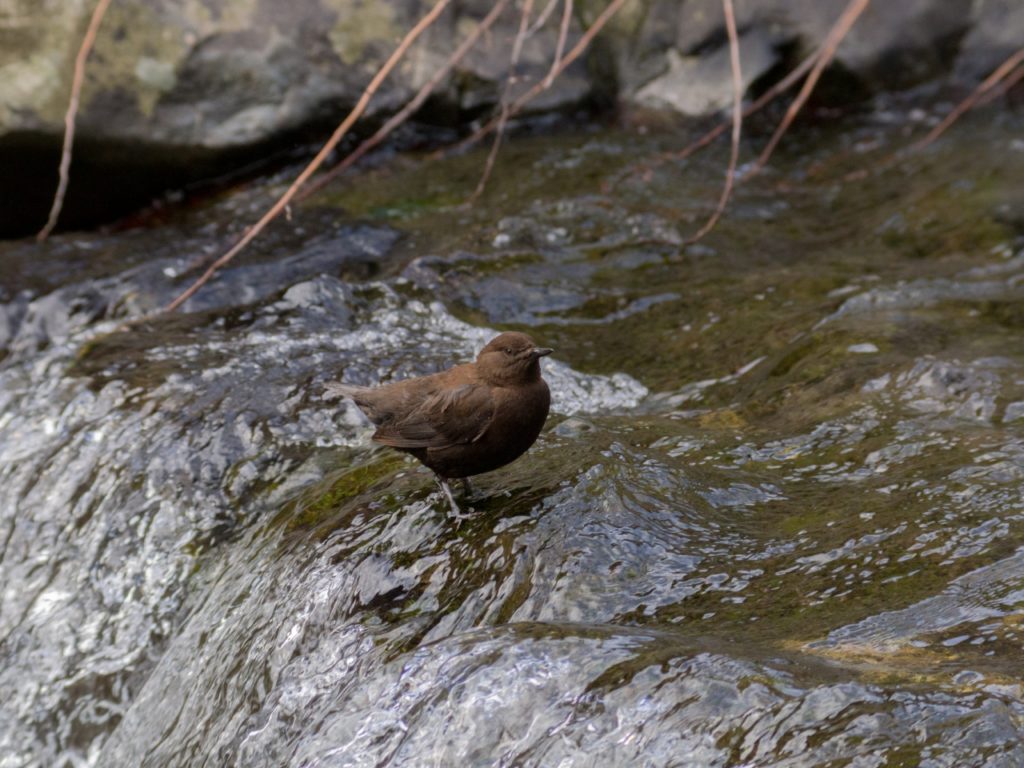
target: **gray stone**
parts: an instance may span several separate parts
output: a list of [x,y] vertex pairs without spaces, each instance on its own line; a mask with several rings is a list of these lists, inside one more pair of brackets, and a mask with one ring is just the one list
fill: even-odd
[[[405,31],[425,12],[426,4],[415,0],[188,0],[143,0],[111,4],[89,61],[77,127],[80,138],[221,150],[256,145],[303,127],[337,119],[354,102]],[[534,109],[556,109],[581,102],[596,90],[647,105],[654,103],[692,114],[715,112],[728,103],[729,79],[721,5],[717,0],[635,0],[625,6],[592,50],[588,70],[580,63],[535,102]],[[950,71],[960,41],[964,48],[955,62],[957,74],[972,79],[988,71],[1020,43],[1015,33],[1024,25],[1024,5],[1016,0],[909,0],[897,3],[872,2],[840,47],[836,60],[872,89],[907,86]],[[4,0],[0,5],[0,137],[21,133],[60,136],[74,57],[93,4],[84,0]],[[751,0],[737,4],[749,82],[770,67],[784,45],[808,52],[819,45],[846,5],[848,0]],[[436,71],[458,42],[491,6],[486,2],[467,0],[445,13],[385,83],[370,106],[369,115],[391,113]],[[518,22],[518,12],[512,7],[442,88],[440,100],[470,113],[496,101],[508,71],[508,55]],[[559,9],[555,10],[545,28],[527,40],[518,71],[520,91],[546,74],[555,50]],[[582,23],[588,26],[607,3],[603,0],[576,3]],[[575,22],[570,45],[579,39],[581,23]]]
[[971,30],[964,37],[956,63],[955,72],[956,77],[972,84],[984,78],[1024,44],[1024,3],[1019,0],[978,0],[974,4]]
[[[710,114],[726,108],[732,103],[732,74],[728,46],[722,46],[712,53],[702,56],[683,57],[674,48],[667,51],[669,68],[666,73],[644,85],[636,94],[635,100],[643,106],[669,108],[686,115],[700,116]],[[758,28],[740,38],[740,56],[743,90],[770,68],[778,58],[768,34]]]
[[[426,10],[427,4],[410,0],[291,0],[286,4],[276,0],[144,0],[110,4],[87,67],[76,131],[81,138],[215,149],[251,146],[308,125],[339,119],[354,103],[405,32]],[[57,137],[61,133],[75,55],[93,3],[5,0],[0,6],[0,137],[26,131]],[[411,50],[372,100],[367,115],[392,113],[429,79],[487,9],[479,14],[448,10]],[[466,59],[452,79],[476,84],[467,102],[474,107],[495,101],[508,70],[508,56],[519,15],[510,9],[481,46]],[[553,23],[525,45],[518,75],[536,78],[545,75],[558,37]],[[584,99],[588,87],[579,72],[546,93],[541,105],[550,108]]]
[[[704,113],[716,111],[729,102],[731,88],[721,3],[716,0],[680,2],[672,0],[649,0],[642,4],[641,19],[634,21],[634,45],[618,50],[618,69],[627,96],[635,91],[637,102],[649,106],[653,100],[687,114],[699,112],[699,104],[708,105]],[[909,0],[897,3],[871,3],[839,46],[834,62],[857,77],[868,91],[907,87],[950,72],[958,40],[979,20],[970,0]],[[848,0],[759,0],[736,4],[737,25],[744,41],[750,40],[753,52],[750,82],[772,65],[770,50],[793,48],[802,56],[819,47],[848,4]]]
[[[262,0],[224,0],[180,3],[173,0],[144,0],[134,3],[112,3],[102,23],[87,69],[77,127],[80,137],[212,148],[249,145],[298,127],[352,103],[379,64],[384,50],[413,20],[410,2],[364,3],[357,0],[292,0],[286,4]],[[92,3],[40,3],[35,0],[7,0],[0,27],[18,32],[16,43],[0,48],[0,126],[5,133],[27,130],[59,135],[70,85],[71,67]],[[373,108],[390,108],[415,85],[415,67],[412,63],[394,77]]]
[[[346,115],[404,35],[432,4],[422,0],[140,0],[110,4],[89,58],[77,117],[73,172],[60,222],[63,227],[90,227],[144,207],[167,190],[228,173],[309,139],[323,137]],[[85,0],[0,0],[0,164],[7,171],[0,180],[0,198],[8,202],[0,213],[0,237],[22,236],[41,227],[56,187],[60,145],[75,58],[95,3]],[[509,72],[509,55],[519,22],[519,13],[510,6],[490,31],[438,89],[426,118],[451,123],[467,122],[498,102]],[[454,3],[424,33],[378,89],[356,131],[364,133],[403,106],[418,88],[428,82],[491,7],[486,3]],[[511,93],[513,97],[547,74],[556,45],[558,14],[525,44]],[[573,107],[588,97],[591,85],[581,60],[532,102],[534,111]],[[579,26],[572,28],[569,45],[579,39]]]

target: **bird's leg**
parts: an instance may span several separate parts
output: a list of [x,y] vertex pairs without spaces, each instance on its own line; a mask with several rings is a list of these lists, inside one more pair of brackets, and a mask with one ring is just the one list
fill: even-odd
[[463,514],[455,500],[447,480],[439,475],[436,478],[442,490],[450,503],[451,511],[451,516],[455,517],[458,522],[469,517]]
[[462,477],[461,480],[463,488],[463,492],[466,497],[472,496],[474,493],[474,489],[468,477]]

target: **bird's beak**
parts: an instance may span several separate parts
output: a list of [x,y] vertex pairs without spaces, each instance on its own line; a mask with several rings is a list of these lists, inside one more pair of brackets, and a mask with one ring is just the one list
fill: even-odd
[[534,348],[531,353],[532,357],[537,358],[543,357],[551,354],[554,350],[550,348]]

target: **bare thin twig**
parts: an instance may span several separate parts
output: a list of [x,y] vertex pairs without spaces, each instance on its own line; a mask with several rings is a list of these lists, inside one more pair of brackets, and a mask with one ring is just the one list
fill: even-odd
[[1024,65],[1022,65],[1008,75],[1006,80],[1003,81],[979,99],[975,106],[981,106],[985,104],[990,103],[1011,89],[1024,78]]
[[995,70],[966,98],[962,101],[937,125],[924,137],[912,145],[911,149],[920,150],[931,144],[957,120],[974,106],[982,96],[1010,74],[1024,59],[1024,48],[1019,49],[1007,59]]
[[317,154],[278,200],[244,235],[238,242],[216,261],[190,286],[164,308],[165,313],[174,311],[204,285],[219,269],[233,258],[261,232],[275,218],[286,208],[303,184],[314,174],[356,121],[363,113],[375,93],[415,40],[436,20],[452,0],[439,0],[434,6],[405,36],[396,49],[367,86],[356,105]]
[[519,29],[514,40],[510,60],[508,76],[504,84],[501,102],[501,111],[498,124],[495,131],[495,137],[482,174],[477,186],[467,201],[471,205],[478,199],[483,192],[493,169],[496,158],[502,142],[509,115],[509,93],[516,78],[516,69],[521,53],[523,44],[529,31],[529,19],[532,12],[533,0],[523,0]]
[[538,17],[530,27],[528,35],[532,36],[534,34],[545,24],[560,0],[550,0]]
[[557,41],[555,54],[552,63],[551,69],[544,80],[544,87],[549,89],[556,76],[556,72],[561,62],[572,18],[573,8],[573,0],[564,0],[563,5],[563,14],[559,30],[559,36]]
[[936,126],[923,138],[903,149],[888,155],[873,165],[870,169],[862,168],[847,173],[842,177],[842,181],[856,181],[866,178],[870,172],[876,173],[889,169],[905,157],[908,151],[912,152],[921,150],[933,142],[967,111],[983,104],[1005,92],[1024,77],[1024,64],[1021,64],[1024,49],[1020,49],[1006,60],[981,83]]
[[[594,38],[628,0],[612,0],[599,15],[576,44],[565,56],[554,70],[554,77],[557,77],[585,52]],[[500,116],[496,116],[489,121],[468,137],[452,147],[434,153],[430,159],[436,159],[454,151],[461,151],[476,143],[495,129],[500,121]],[[545,78],[513,102],[508,111],[508,118],[513,117],[538,95],[548,88],[548,78]]]
[[47,238],[54,228],[61,212],[68,183],[75,128],[75,123],[83,81],[86,61],[95,41],[102,20],[111,0],[98,0],[76,57],[69,103],[65,116],[65,128],[59,172],[59,181],[47,222],[37,234],[36,239],[41,242]]
[[699,231],[685,242],[686,246],[700,240],[714,228],[724,211],[732,191],[738,158],[741,133],[743,84],[740,60],[738,36],[732,0],[723,0],[723,9],[729,41],[730,59],[732,76],[733,94],[731,145],[730,158],[723,189],[717,205],[710,218]]
[[[625,177],[648,174],[666,162],[683,160],[707,146],[724,133],[732,124],[731,120],[725,120],[682,149],[664,153],[645,163],[627,172]],[[743,109],[742,115],[744,119],[757,112],[796,83],[812,67],[818,56],[817,51],[805,59],[784,78],[775,84],[748,106]]]
[[420,108],[437,86],[473,47],[485,31],[490,28],[512,0],[497,0],[488,14],[466,38],[446,62],[403,108],[393,116],[370,137],[360,144],[354,151],[335,166],[307,185],[296,195],[296,201],[304,200],[343,173],[378,145]]
[[993,88],[980,98],[974,106],[979,107],[987,104],[1005,94],[1019,82],[1024,78],[1024,65],[1020,65],[997,86]]
[[832,59],[840,43],[869,4],[871,0],[851,0],[829,32],[822,44],[813,67],[797,96],[791,104],[780,124],[750,171],[751,175],[761,170],[768,161],[775,148],[801,109],[817,83],[823,71]]

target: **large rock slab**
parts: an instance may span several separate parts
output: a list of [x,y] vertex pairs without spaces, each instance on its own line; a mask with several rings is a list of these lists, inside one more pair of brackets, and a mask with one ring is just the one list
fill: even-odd
[[[102,24],[85,79],[78,129],[81,138],[219,150],[257,145],[303,128],[333,122],[354,102],[400,38],[430,5],[417,0],[187,0],[141,0],[133,3],[112,3]],[[626,5],[610,28],[610,37],[593,49],[589,81],[582,67],[573,71],[538,105],[551,110],[577,103],[595,91],[699,114],[716,111],[728,103],[729,73],[720,0],[636,0]],[[871,3],[841,46],[836,61],[872,90],[912,85],[956,70],[966,78],[985,73],[1010,51],[1024,8],[1011,0],[909,0],[899,3]],[[24,133],[55,137],[61,133],[75,54],[94,4],[86,0],[2,0],[0,12],[0,138]],[[751,0],[736,7],[749,82],[782,59],[782,51],[809,51],[818,46],[847,4],[847,0]],[[443,87],[436,102],[449,119],[466,119],[498,98],[519,16],[511,8]],[[434,73],[462,37],[491,8],[488,2],[455,3],[415,46],[372,101],[368,114],[391,113]],[[541,31],[528,40],[518,74],[524,83],[543,76],[555,52],[558,9]],[[582,1],[570,44],[607,4],[605,0]]]
[[1024,44],[1024,4],[1018,0],[976,0],[971,28],[963,40],[956,64],[955,76],[966,81],[976,81],[982,79]]
[[[143,207],[167,190],[218,176],[281,152],[292,152],[297,142],[319,141],[351,108],[403,36],[432,4],[418,0],[142,0],[111,3],[88,61],[78,116],[73,172],[61,224],[65,227],[86,227]],[[84,0],[0,0],[0,162],[7,171],[0,181],[0,199],[12,201],[0,215],[0,237],[27,234],[42,225],[53,193],[75,56],[95,4]],[[511,7],[442,86],[425,119],[446,124],[464,123],[498,101],[509,71],[509,55],[520,17]],[[437,70],[491,7],[481,3],[454,3],[422,36],[377,92],[366,113],[369,125],[398,110]],[[557,16],[525,45],[516,73],[523,85],[546,75],[557,40]],[[589,87],[582,62],[567,72],[537,103],[537,108],[556,109],[585,100]],[[569,44],[579,38],[574,27]]]
[[[104,19],[87,70],[77,128],[81,137],[219,149],[252,145],[311,124],[334,120],[353,104],[401,38],[430,5],[416,0],[291,0],[286,4],[275,0],[142,0],[132,3],[112,3]],[[0,7],[0,24],[5,44],[0,47],[0,135],[26,131],[57,135],[62,131],[74,57],[94,4],[81,1],[4,0]],[[433,74],[488,7],[449,10],[423,37],[375,96],[367,114],[391,113]],[[490,86],[492,102],[505,76],[517,15],[509,10],[494,31],[451,80],[471,84],[452,87],[445,95],[457,104],[467,90],[474,105],[487,100],[479,91]],[[531,39],[519,74],[546,67],[555,46],[555,30]],[[573,89],[561,89],[553,102],[578,100],[585,94],[578,78]]]
[[[709,114],[730,105],[731,77],[721,0],[645,0],[618,20],[619,39],[613,42],[618,78],[623,91],[645,106],[668,106],[686,114]],[[859,80],[858,94],[907,87],[948,74],[953,68],[961,39],[978,25],[988,24],[998,8],[981,6],[968,0],[910,0],[898,3],[871,2],[839,47],[834,63]],[[786,63],[786,56],[803,57],[819,47],[848,4],[848,0],[760,0],[736,4],[745,86],[778,64]],[[590,11],[605,4],[594,0]]]

